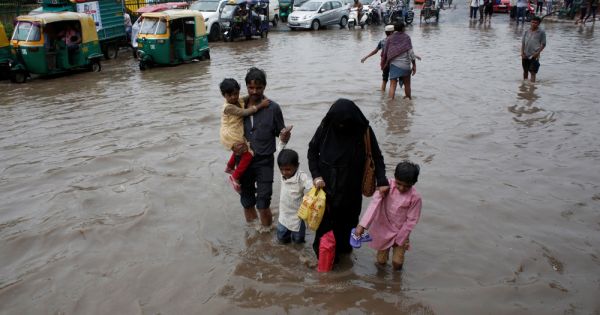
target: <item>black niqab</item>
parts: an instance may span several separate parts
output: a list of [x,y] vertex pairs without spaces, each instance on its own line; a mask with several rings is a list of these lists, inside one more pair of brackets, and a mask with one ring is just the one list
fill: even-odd
[[321,122],[321,127],[324,135],[324,139],[320,149],[320,156],[322,161],[330,165],[344,165],[353,159],[357,147],[363,149],[361,145],[365,131],[369,125],[369,122],[356,104],[350,100],[341,98],[334,102],[326,115]]

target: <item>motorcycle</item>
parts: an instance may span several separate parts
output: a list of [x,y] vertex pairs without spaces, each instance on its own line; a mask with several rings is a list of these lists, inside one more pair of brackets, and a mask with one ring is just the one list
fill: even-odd
[[391,7],[388,11],[384,12],[384,22],[387,26],[387,24],[394,24],[400,21],[404,21],[405,25],[411,25],[414,19],[414,11],[412,7],[410,7],[404,12],[402,3],[401,2]]
[[367,26],[368,16],[367,10],[362,10],[364,11],[359,22],[357,24],[358,17],[358,10],[355,8],[351,8],[349,15],[348,22],[348,26],[349,28],[353,28],[358,24],[361,28],[362,29],[363,29],[366,24]]

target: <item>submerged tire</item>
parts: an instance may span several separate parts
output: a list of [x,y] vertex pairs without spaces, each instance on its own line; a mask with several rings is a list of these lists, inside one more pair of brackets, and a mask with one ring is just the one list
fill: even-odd
[[18,70],[11,73],[11,81],[14,83],[19,83],[17,84],[25,83],[27,78],[27,74],[26,72],[22,70]]
[[220,26],[216,24],[213,24],[211,27],[210,31],[209,36],[210,41],[217,41],[220,39],[221,33]]
[[140,61],[139,64],[139,68],[141,71],[145,71],[146,70],[149,68],[147,63],[143,61]]
[[340,28],[345,28],[348,23],[348,18],[345,16],[343,16],[340,21]]
[[104,56],[107,60],[114,59],[118,56],[118,49],[116,45],[115,44],[111,44],[107,46],[105,52],[104,51]]
[[92,61],[90,67],[90,71],[95,72],[100,72],[101,70],[101,64],[99,60],[97,59],[96,59]]
[[316,31],[317,30],[320,28],[320,24],[318,20],[314,20],[311,24],[311,29]]

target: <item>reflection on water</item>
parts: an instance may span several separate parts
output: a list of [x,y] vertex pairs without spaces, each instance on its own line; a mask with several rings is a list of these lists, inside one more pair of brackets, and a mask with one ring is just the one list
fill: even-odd
[[[381,28],[289,32],[283,24],[264,40],[211,43],[211,60],[140,72],[127,52],[103,64],[103,70],[30,81],[22,86],[0,81],[0,314],[261,314],[265,313],[330,314],[522,314],[599,313],[597,295],[600,271],[599,206],[600,143],[598,139],[597,72],[600,67],[593,27],[543,23],[549,42],[536,83],[523,82],[519,54],[522,33],[530,26],[514,25],[505,14],[494,15],[492,23],[469,22],[466,5],[458,3],[456,9],[442,11],[439,23],[415,24],[407,28],[417,54],[423,58],[412,81],[413,100],[390,100],[380,91],[381,71],[377,55],[361,65],[360,58],[370,52],[384,35]],[[289,147],[299,151],[301,169],[308,171],[306,156],[308,142],[333,101],[341,97],[352,99],[361,107],[376,134],[386,162],[388,177],[399,160],[410,159],[423,166],[417,187],[423,198],[423,214],[411,237],[411,244],[402,273],[375,266],[375,251],[365,245],[344,258],[334,272],[319,275],[315,270],[316,259],[310,246],[314,233],[308,232],[306,245],[279,245],[273,233],[260,233],[244,222],[239,196],[229,189],[223,171],[229,153],[219,144],[219,111],[224,103],[217,84],[227,76],[242,83],[247,69],[252,66],[266,69],[268,81],[266,95],[280,104],[287,124],[295,126]],[[277,170],[272,207],[276,214],[279,186]]]
[[524,105],[517,104],[508,107],[509,112],[515,114],[514,121],[529,127],[535,124],[544,124],[556,121],[554,112],[544,110],[544,109],[533,104],[541,97],[536,92],[536,84],[524,82],[519,86],[519,91],[517,94],[517,101],[521,101]]

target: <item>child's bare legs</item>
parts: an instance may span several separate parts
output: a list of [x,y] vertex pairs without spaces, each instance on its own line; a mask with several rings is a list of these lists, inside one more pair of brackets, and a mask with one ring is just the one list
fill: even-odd
[[385,92],[386,90],[387,81],[382,81],[381,86],[381,91]]
[[401,270],[403,266],[404,258],[404,256],[406,249],[405,245],[401,246],[394,245],[393,250],[392,261],[392,265],[394,270]]
[[[244,173],[247,169],[252,161],[253,157],[252,153],[248,151],[248,146],[244,143],[235,143],[232,148],[233,153],[227,165],[226,172],[231,174],[228,179],[232,187],[236,192],[241,193],[241,187],[240,180]],[[239,162],[235,165],[236,158],[239,157]],[[232,169],[233,166],[236,169]]]
[[404,86],[405,94],[404,98],[411,99],[411,76],[410,74],[403,77],[402,78]]
[[397,79],[392,79],[391,78],[390,83],[389,98],[394,99],[395,95],[396,88],[398,81]]
[[388,258],[389,254],[389,249],[384,249],[386,250],[378,250],[377,253],[376,259],[378,264],[381,265],[386,265],[387,263]]

